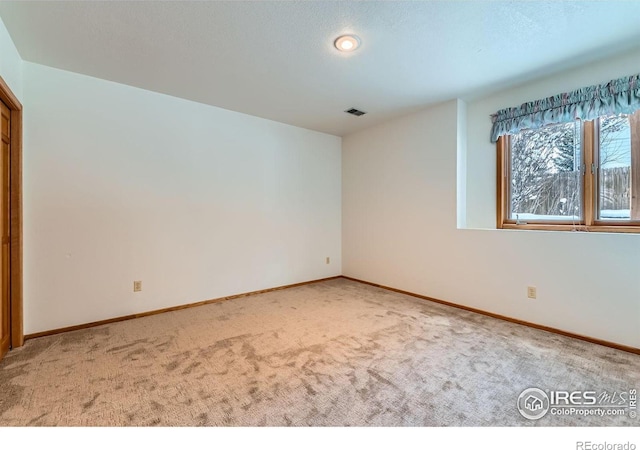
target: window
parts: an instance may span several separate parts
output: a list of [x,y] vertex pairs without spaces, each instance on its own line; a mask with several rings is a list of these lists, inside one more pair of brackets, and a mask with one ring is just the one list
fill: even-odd
[[640,111],[633,114],[602,116],[594,120],[547,125],[537,129],[524,129],[514,133],[501,136],[498,140],[498,228],[507,228],[629,232],[640,232]]

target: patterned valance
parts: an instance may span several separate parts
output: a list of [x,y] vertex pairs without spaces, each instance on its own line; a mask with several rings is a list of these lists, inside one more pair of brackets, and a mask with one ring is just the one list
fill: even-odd
[[588,120],[594,119],[602,115],[632,113],[640,109],[640,74],[613,80],[605,84],[591,86],[532,102],[526,103],[520,106],[501,110],[491,116],[493,124],[491,135],[491,142],[496,142],[501,135],[516,133],[523,129],[533,129],[553,123],[570,122],[577,119]]

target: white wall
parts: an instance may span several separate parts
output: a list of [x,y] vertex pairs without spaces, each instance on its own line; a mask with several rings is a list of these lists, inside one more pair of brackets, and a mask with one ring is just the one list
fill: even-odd
[[[24,228],[25,264],[25,333],[46,330],[341,274],[341,138],[332,136],[60,70],[25,62]],[[132,293],[132,280],[143,280],[143,292]],[[331,257],[331,265],[324,264],[327,256]]]
[[[340,143],[339,138],[29,63],[23,63],[0,21],[0,74],[25,105],[24,188],[25,262],[25,332],[30,333],[343,273],[351,276],[618,343],[640,348],[640,236],[495,230],[495,148],[488,142],[490,113],[501,108],[637,72],[638,51],[465,104],[455,100],[347,137],[342,142],[342,231],[344,271],[341,266]],[[526,300],[526,285],[538,286],[538,300]],[[143,293],[132,294],[132,280],[143,279]]]
[[[495,147],[489,143],[490,121],[488,115],[497,109],[637,72],[637,56],[627,55],[616,59],[616,67],[601,63],[471,103],[467,107],[465,134],[465,104],[455,100],[348,136],[343,138],[343,275],[393,287],[515,318],[629,346],[640,347],[640,235],[593,233],[495,230]],[[527,300],[527,285],[537,286],[538,300]],[[490,229],[458,229],[457,225],[466,220],[468,227],[480,223]],[[467,212],[466,217],[458,217],[456,199]],[[463,176],[466,168],[467,180],[457,181],[457,171]],[[466,189],[466,196],[457,196],[457,188]],[[457,161],[458,152],[463,157],[466,143],[466,160]]]
[[22,101],[23,95],[22,66],[22,60],[10,36],[1,19],[0,20],[0,74],[17,98]]

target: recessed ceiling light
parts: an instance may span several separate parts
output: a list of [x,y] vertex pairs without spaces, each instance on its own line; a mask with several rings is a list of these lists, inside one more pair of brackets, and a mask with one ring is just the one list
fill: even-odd
[[350,52],[356,50],[360,44],[360,40],[358,36],[352,35],[344,35],[337,38],[334,42],[334,46],[339,50],[345,52]]

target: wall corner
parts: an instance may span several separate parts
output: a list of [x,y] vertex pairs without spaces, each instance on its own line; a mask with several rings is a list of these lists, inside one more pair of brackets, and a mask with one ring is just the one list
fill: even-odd
[[457,168],[456,175],[457,182],[456,185],[456,206],[457,228],[467,228],[467,104],[462,100],[457,98],[456,107],[456,143],[457,147],[456,168]]

